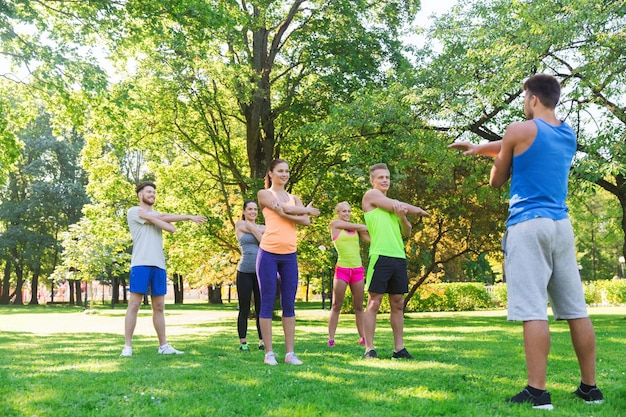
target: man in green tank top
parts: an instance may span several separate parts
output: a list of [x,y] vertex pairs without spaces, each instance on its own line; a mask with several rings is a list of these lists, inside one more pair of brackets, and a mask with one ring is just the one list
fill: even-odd
[[390,318],[394,339],[394,352],[391,359],[413,359],[403,344],[404,310],[403,295],[408,292],[408,281],[405,250],[403,236],[407,237],[411,234],[412,226],[406,216],[410,214],[425,216],[430,215],[421,208],[386,197],[390,184],[390,172],[383,162],[370,167],[370,182],[373,188],[366,192],[362,200],[364,216],[371,238],[366,286],[368,293],[368,303],[363,318],[363,323],[366,346],[364,358],[371,359],[378,357],[374,347],[374,336],[376,325],[376,317],[384,294],[388,292],[391,309]]

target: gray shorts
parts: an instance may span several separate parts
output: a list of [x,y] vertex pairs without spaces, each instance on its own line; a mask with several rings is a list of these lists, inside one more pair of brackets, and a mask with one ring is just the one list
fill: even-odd
[[569,219],[555,221],[547,218],[537,218],[510,226],[504,236],[502,243],[504,254],[504,267],[508,296],[508,320],[528,321],[533,320],[547,320],[547,304],[549,299],[555,319],[560,320],[588,317],[581,279],[576,258],[573,230]]

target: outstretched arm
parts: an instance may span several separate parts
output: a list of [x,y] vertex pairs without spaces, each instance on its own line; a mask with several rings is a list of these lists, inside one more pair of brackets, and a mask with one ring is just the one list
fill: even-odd
[[365,241],[369,243],[370,241],[370,236],[366,225],[353,223],[341,220],[342,219],[335,219],[329,225],[331,236],[332,237],[336,236],[340,230],[354,231],[358,233],[360,238]]
[[197,223],[206,223],[207,220],[205,216],[193,215],[186,215],[175,214],[161,213],[159,215],[160,219],[166,222],[171,223],[182,221],[191,221]]
[[362,203],[364,211],[370,211],[376,208],[380,208],[386,211],[392,212],[396,212],[396,214],[401,214],[408,215],[410,214],[422,216],[430,216],[427,212],[419,207],[387,197],[381,191],[374,189],[370,189],[364,195]]
[[147,223],[152,224],[167,232],[174,233],[176,230],[175,226],[168,222],[161,219],[161,214],[151,213],[141,208],[139,208],[138,212],[138,216],[142,219],[146,221]]
[[306,226],[310,225],[310,220],[309,215],[319,215],[319,209],[312,207],[312,203],[304,207],[299,199],[294,196],[296,206],[286,206],[276,199],[273,194],[266,190],[260,190],[257,195],[257,199],[261,208],[265,207],[272,210],[281,217],[296,224]]
[[481,144],[474,144],[470,142],[455,142],[447,146],[449,147],[447,148],[454,149],[462,150],[464,155],[483,155],[491,157],[496,157],[500,151],[502,143],[500,139],[499,141],[495,141]]

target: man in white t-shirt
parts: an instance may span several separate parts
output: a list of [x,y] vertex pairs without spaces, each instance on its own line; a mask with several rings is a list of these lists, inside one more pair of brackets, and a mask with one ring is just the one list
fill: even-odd
[[165,258],[163,250],[162,230],[172,233],[177,230],[172,223],[180,221],[192,221],[198,223],[206,223],[206,216],[184,215],[160,213],[152,210],[156,197],[156,186],[151,181],[146,181],[135,187],[140,205],[128,209],[127,219],[133,242],[130,277],[130,298],[125,318],[125,345],[120,356],[132,356],[132,338],[136,324],[138,312],[145,294],[150,294],[153,314],[153,322],[159,341],[158,354],[182,354],[183,352],[175,349],[167,343],[165,332],[164,307],[164,298],[167,291]]

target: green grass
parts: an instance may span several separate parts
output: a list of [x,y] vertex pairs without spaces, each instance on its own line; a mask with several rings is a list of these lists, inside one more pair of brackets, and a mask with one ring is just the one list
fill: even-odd
[[[351,315],[342,315],[336,339],[337,347],[330,349],[325,346],[327,311],[320,311],[318,302],[297,306],[296,349],[305,365],[269,367],[263,364],[263,353],[256,349],[247,354],[237,350],[236,312],[233,304],[218,307],[198,304],[166,307],[169,342],[187,353],[181,356],[161,356],[156,354],[157,344],[148,309],[143,308],[139,317],[132,358],[118,358],[123,342],[123,305],[113,310],[99,306],[94,314],[85,314],[81,309],[64,306],[0,307],[0,415],[4,417],[21,416],[329,416],[530,416],[547,413],[552,416],[626,416],[625,380],[626,306],[591,310],[598,338],[598,382],[606,397],[604,405],[588,405],[570,395],[580,378],[566,323],[551,322],[552,345],[548,368],[548,384],[555,410],[548,412],[502,402],[525,386],[525,366],[520,324],[507,322],[503,312],[409,314],[406,319],[405,342],[416,361],[393,361],[387,358],[391,355],[392,337],[387,314],[379,316],[376,343],[381,361],[364,361]],[[280,324],[275,321],[275,351],[281,360],[285,352]],[[253,335],[254,325],[250,320],[249,335]]]

